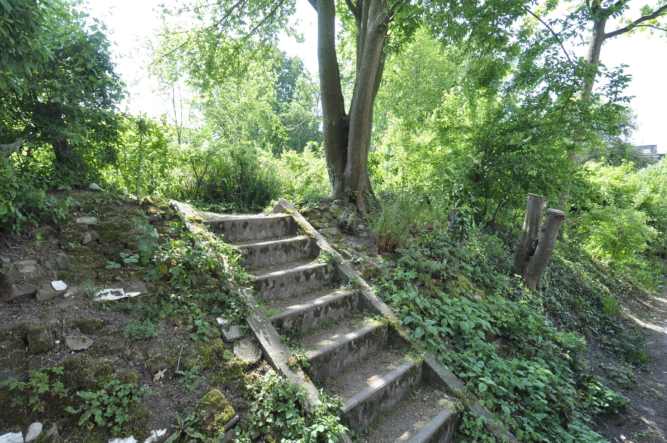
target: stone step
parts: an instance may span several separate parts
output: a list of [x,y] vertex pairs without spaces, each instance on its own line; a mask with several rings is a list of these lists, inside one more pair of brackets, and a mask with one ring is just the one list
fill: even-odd
[[386,344],[388,337],[388,327],[385,321],[374,321],[362,323],[357,320],[357,327],[348,328],[345,323],[333,327],[324,334],[319,334],[313,341],[313,335],[304,338],[301,342],[306,352],[310,365],[308,371],[311,377],[316,380],[325,380],[350,365],[362,360]]
[[247,268],[255,268],[265,266],[270,266],[282,264],[313,257],[316,246],[311,238],[302,236],[284,239],[242,244],[235,246],[242,250],[242,260],[241,264]]
[[417,384],[422,380],[422,365],[412,361],[408,361],[371,384],[353,397],[345,401],[342,407],[341,419],[346,426],[359,431],[363,431],[373,423],[378,414],[393,407]]
[[356,291],[339,291],[315,298],[314,300],[308,300],[301,303],[296,303],[286,309],[280,313],[271,317],[271,321],[276,328],[286,328],[295,329],[302,333],[305,333],[310,330],[326,323],[340,319],[350,314],[358,309],[360,294]]
[[446,443],[451,441],[455,429],[456,417],[452,412],[453,402],[443,392],[419,383],[388,411],[376,420],[363,434],[361,440],[367,443],[384,443],[388,442],[401,443]]
[[291,216],[286,214],[262,215],[225,215],[207,214],[204,220],[204,224],[208,226],[211,231],[220,235],[224,236],[226,242],[237,242],[241,240],[261,240],[284,236],[294,235],[297,230],[297,225]]
[[308,292],[314,289],[332,282],[338,280],[337,270],[335,266],[323,263],[315,263],[257,276],[253,281],[254,292],[257,298],[264,300],[271,300],[280,299]]

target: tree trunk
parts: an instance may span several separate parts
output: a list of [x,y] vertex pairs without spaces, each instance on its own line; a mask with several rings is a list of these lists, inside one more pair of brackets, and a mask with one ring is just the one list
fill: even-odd
[[345,204],[353,202],[362,215],[367,214],[371,208],[374,197],[367,167],[371,139],[374,103],[379,88],[384,66],[383,52],[391,15],[383,0],[359,0],[356,6],[348,4],[356,20],[357,38],[357,53],[355,86],[348,116],[345,111],[335,45],[335,0],[317,0],[318,22],[318,56],[323,113],[323,132],[325,149],[332,187],[332,198],[341,200]]
[[593,13],[599,16],[593,21],[593,31],[587,54],[586,59],[590,66],[591,70],[586,79],[584,85],[584,93],[583,98],[586,99],[591,95],[595,81],[602,45],[605,39],[605,28],[607,20],[607,11],[598,10]]
[[541,232],[535,253],[529,264],[523,277],[523,282],[526,287],[533,291],[537,289],[540,279],[552,255],[555,245],[560,227],[566,216],[563,211],[552,209],[547,210],[547,217]]
[[529,259],[533,254],[537,246],[540,228],[547,201],[546,197],[534,194],[528,194],[528,198],[524,223],[517,251],[515,257],[514,265],[511,273],[515,275],[523,276]]

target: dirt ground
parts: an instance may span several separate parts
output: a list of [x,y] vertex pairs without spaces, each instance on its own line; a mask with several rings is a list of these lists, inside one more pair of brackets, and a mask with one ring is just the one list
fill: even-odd
[[621,382],[621,386],[613,386],[631,400],[625,411],[615,416],[604,417],[598,431],[612,443],[662,443],[667,442],[667,290],[662,296],[648,300],[642,299],[632,299],[627,301],[628,316],[645,334],[646,343],[645,352],[648,357],[646,370],[634,369],[634,377]]

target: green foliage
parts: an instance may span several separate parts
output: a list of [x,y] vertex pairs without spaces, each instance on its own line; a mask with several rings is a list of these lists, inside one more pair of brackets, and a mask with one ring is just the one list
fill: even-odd
[[484,425],[487,420],[483,417],[471,412],[463,412],[461,423],[457,431],[460,438],[460,443],[495,443],[496,439],[494,435],[489,432]]
[[244,431],[237,430],[237,441],[250,443],[252,434],[257,432],[264,436],[270,436],[280,441],[292,441],[332,443],[337,442],[341,434],[347,431],[337,415],[340,405],[326,398],[317,406],[307,406],[306,399],[306,392],[270,370],[262,379],[254,382],[248,387],[251,391],[252,399],[248,417],[248,429]]
[[[52,381],[53,375],[63,375],[63,366],[55,366],[50,368],[29,370],[28,381],[21,381],[15,377],[9,377],[6,381],[0,382],[0,386],[5,386],[12,390],[16,390],[28,396],[27,406],[33,412],[44,412],[46,405],[46,399],[57,396],[62,398],[67,397],[68,393],[61,381]],[[12,407],[20,406],[24,404],[25,400],[23,395],[17,395],[12,398]]]
[[604,380],[601,378],[597,378],[600,380],[588,383],[588,390],[585,401],[588,403],[588,407],[592,412],[599,413],[616,413],[625,408],[630,401],[629,399],[613,391],[599,382]]
[[115,107],[122,97],[122,85],[114,70],[104,26],[81,11],[79,2],[51,0],[47,4],[53,15],[48,17],[48,24],[42,31],[35,34],[39,39],[36,43],[47,56],[37,68],[27,73],[21,91],[16,90],[0,102],[0,122],[5,128],[4,137],[12,140],[22,136],[25,140],[26,151],[20,153],[28,159],[35,159],[40,163],[53,166],[46,170],[49,178],[59,185],[81,185],[97,177],[96,168],[115,161],[115,146],[118,141],[120,126]]
[[164,443],[174,443],[182,441],[192,442],[195,441],[199,441],[205,443],[212,442],[213,439],[204,435],[199,429],[201,428],[201,424],[205,422],[206,418],[206,411],[195,411],[197,412],[192,412],[185,417],[181,417],[178,413],[175,414],[176,422],[175,431]]
[[144,387],[138,388],[131,384],[123,384],[117,380],[112,380],[105,384],[103,389],[93,392],[85,391],[76,393],[85,403],[77,408],[69,406],[65,410],[71,414],[82,413],[77,425],[83,426],[88,423],[93,426],[108,427],[111,434],[116,437],[123,432],[123,424],[128,422],[133,416],[133,411],[140,402],[142,395],[152,392],[150,388]]
[[142,321],[138,320],[133,321],[127,325],[124,331],[124,336],[128,339],[134,341],[144,340],[152,338],[158,335],[163,329],[162,327],[147,319]]
[[24,225],[36,226],[40,223],[51,223],[55,224],[65,216],[74,202],[71,197],[61,198],[45,195],[49,185],[39,171],[29,167],[16,171],[9,159],[0,157],[0,230],[11,230],[13,234],[18,234]]
[[184,385],[189,392],[194,392],[205,379],[205,377],[199,374],[200,366],[196,365],[185,371],[176,371],[175,373],[182,377],[179,381],[180,384]]
[[[496,420],[524,441],[604,441],[590,429],[591,415],[602,411],[615,412],[625,403],[622,398],[601,385],[586,383],[585,371],[579,360],[586,347],[584,337],[574,332],[559,331],[552,326],[547,316],[552,285],[545,288],[544,299],[525,290],[519,282],[507,276],[506,269],[511,268],[511,254],[499,237],[475,230],[462,237],[469,240],[452,239],[448,234],[435,231],[419,237],[419,245],[398,250],[399,257],[394,264],[386,265],[386,274],[379,291],[409,330],[411,336],[451,368],[490,411]],[[597,316],[606,319],[597,323],[597,327],[610,327],[622,332],[623,328],[605,316],[598,304]],[[472,417],[464,428],[464,435],[476,437],[480,427]],[[572,294],[560,292],[558,298],[573,299]],[[502,339],[502,352],[494,341]]]
[[649,243],[657,237],[658,231],[647,224],[647,217],[645,213],[632,209],[627,209],[603,207],[591,211],[582,218],[582,230],[587,237],[585,247],[588,253],[595,259],[609,261],[620,261],[631,258],[647,249]]

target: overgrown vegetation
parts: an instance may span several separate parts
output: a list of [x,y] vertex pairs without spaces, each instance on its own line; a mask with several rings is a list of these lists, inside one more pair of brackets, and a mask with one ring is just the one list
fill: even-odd
[[284,379],[272,371],[268,371],[262,378],[253,382],[249,387],[253,400],[249,412],[249,430],[238,433],[235,441],[249,443],[254,432],[258,432],[267,439],[284,442],[289,441],[296,441],[308,443],[335,443],[347,429],[341,424],[338,416],[340,404],[325,398],[319,406],[308,405],[306,393],[295,385]]

